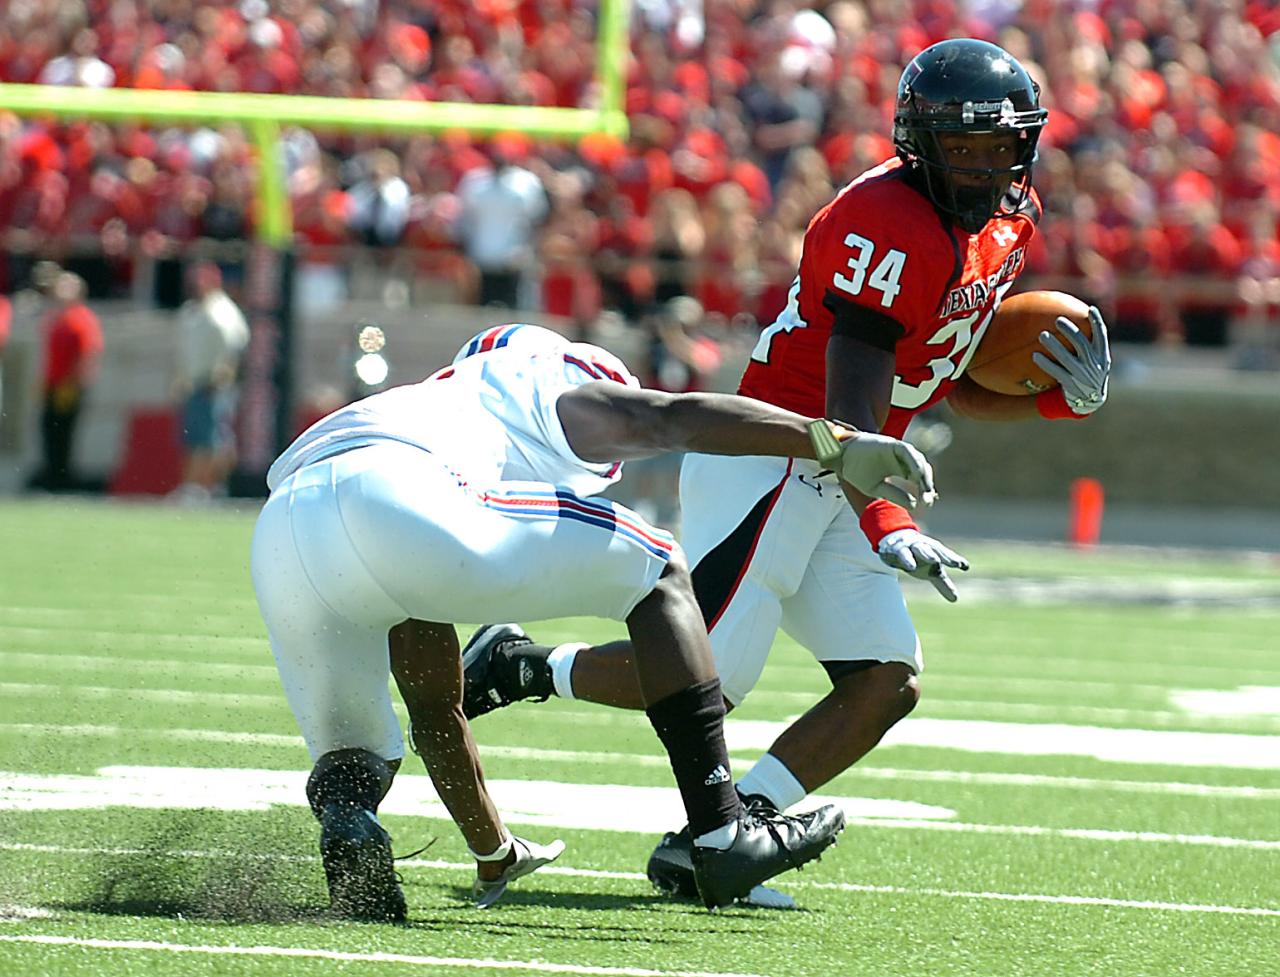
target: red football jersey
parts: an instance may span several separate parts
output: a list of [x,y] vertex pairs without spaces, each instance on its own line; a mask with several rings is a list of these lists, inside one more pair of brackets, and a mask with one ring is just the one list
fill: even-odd
[[782,314],[760,336],[738,392],[810,416],[826,415],[826,352],[835,317],[831,307],[851,302],[893,320],[904,330],[896,345],[892,406],[882,432],[900,438],[912,416],[946,396],[965,369],[1002,298],[1023,268],[1026,245],[1034,235],[1041,206],[1033,191],[1017,214],[997,216],[972,235],[942,218],[924,195],[907,184],[901,162],[894,158],[856,178],[813,218],[806,232],[800,266]]

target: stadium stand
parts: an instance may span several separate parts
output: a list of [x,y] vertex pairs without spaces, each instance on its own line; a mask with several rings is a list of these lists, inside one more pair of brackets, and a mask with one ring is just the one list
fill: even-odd
[[[631,138],[591,137],[575,149],[514,142],[552,199],[538,251],[544,309],[585,322],[606,305],[633,319],[679,286],[727,322],[769,321],[780,306],[797,242],[809,217],[843,182],[892,151],[887,136],[895,78],[911,53],[943,37],[966,33],[995,40],[1018,56],[1042,82],[1052,113],[1036,178],[1048,214],[1030,270],[1041,282],[1066,281],[1107,310],[1120,340],[1224,344],[1231,318],[1273,316],[1280,259],[1275,217],[1280,201],[1280,20],[1272,4],[1168,0],[1098,0],[1094,2],[882,0],[804,5],[784,0],[648,0],[635,6],[627,97]],[[578,106],[593,99],[594,4],[572,0],[382,0],[245,0],[239,3],[106,0],[18,0],[0,13],[0,81]],[[253,231],[250,147],[234,129],[193,131],[29,122],[0,114],[0,221],[7,258],[0,267],[0,292],[25,286],[37,259],[53,258],[83,274],[96,297],[130,293],[145,262],[156,262],[152,291],[162,306],[174,300],[177,257],[196,240],[237,241]],[[356,196],[390,145],[410,195],[402,230],[393,241],[403,268],[463,302],[476,294],[477,276],[452,240],[461,178],[514,141],[484,144],[456,134],[372,143],[295,133],[288,141],[296,233],[308,295],[350,295],[347,249],[364,239]],[[676,244],[667,226],[673,198],[698,229]]]

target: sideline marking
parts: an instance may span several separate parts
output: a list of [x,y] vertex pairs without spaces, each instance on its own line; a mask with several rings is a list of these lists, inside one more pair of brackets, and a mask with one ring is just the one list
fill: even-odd
[[116,940],[59,936],[0,934],[0,942],[95,948],[220,955],[307,958],[352,962],[389,963],[425,967],[453,967],[486,970],[500,970],[583,975],[587,977],[759,977],[755,975],[696,971],[663,971],[644,968],[590,966],[530,961],[443,957],[387,953],[363,953],[279,946],[198,945],[178,944],[155,941]]

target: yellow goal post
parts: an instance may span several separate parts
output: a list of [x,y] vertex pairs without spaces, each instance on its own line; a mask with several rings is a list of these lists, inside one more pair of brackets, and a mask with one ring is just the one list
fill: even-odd
[[258,154],[257,244],[247,252],[245,296],[252,338],[242,371],[239,448],[240,468],[235,479],[247,495],[263,491],[262,477],[274,456],[292,439],[292,215],[280,138],[281,128],[298,127],[320,131],[406,135],[454,130],[484,136],[513,130],[534,138],[573,141],[597,132],[626,138],[625,96],[630,0],[598,0],[595,85],[599,104],[591,108],[571,108],[237,93],[126,89],[103,89],[0,83],[0,108],[24,117],[99,120],[106,122],[205,126],[233,123],[245,129]]

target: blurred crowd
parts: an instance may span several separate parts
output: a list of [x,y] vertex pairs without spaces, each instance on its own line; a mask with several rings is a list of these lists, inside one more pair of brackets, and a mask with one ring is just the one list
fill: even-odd
[[[901,68],[917,50],[947,36],[972,35],[1001,43],[1040,81],[1050,114],[1034,179],[1047,211],[1028,270],[1043,281],[1066,281],[1107,310],[1120,340],[1184,337],[1189,343],[1220,344],[1233,317],[1269,322],[1280,305],[1280,9],[1262,0],[877,0],[634,0],[626,97],[631,137],[590,136],[576,146],[533,142],[517,132],[482,141],[457,133],[397,139],[289,132],[285,144],[301,268],[313,301],[339,300],[350,286],[349,244],[392,248],[414,275],[444,282],[462,299],[544,309],[587,323],[609,308],[633,322],[681,297],[696,298],[706,316],[745,329],[771,320],[784,305],[807,220],[847,181],[891,155],[892,102]],[[67,85],[266,92],[563,106],[595,105],[596,3],[576,0],[9,0],[0,14],[0,81]],[[254,150],[236,127],[186,130],[22,119],[0,113],[0,293],[22,287],[37,259],[55,259],[84,277],[94,295],[128,290],[140,255],[157,262],[157,299],[181,299],[181,256],[195,241],[236,242],[254,234]]]

